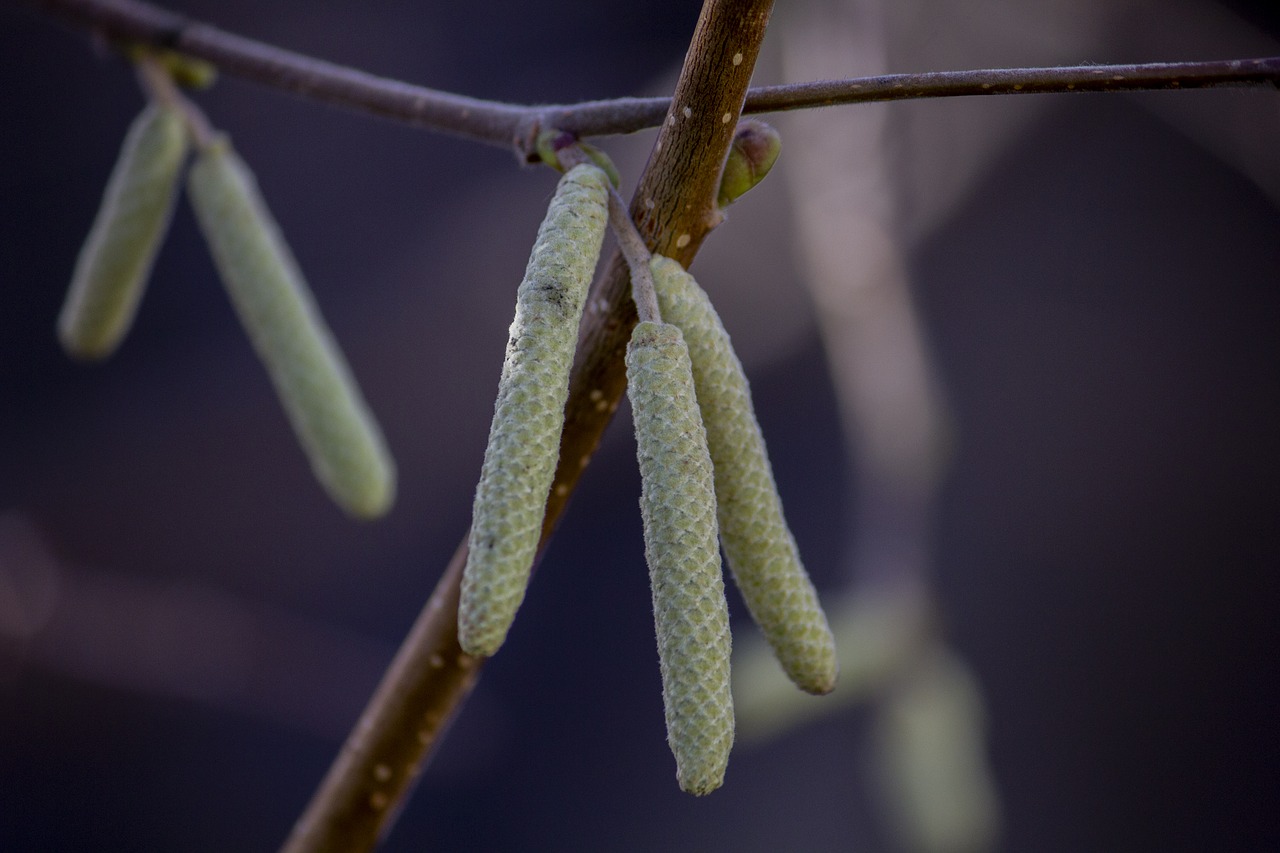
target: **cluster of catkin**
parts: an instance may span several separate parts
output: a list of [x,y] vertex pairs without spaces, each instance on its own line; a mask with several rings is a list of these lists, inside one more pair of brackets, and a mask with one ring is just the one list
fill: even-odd
[[252,173],[235,152],[227,136],[193,133],[185,102],[152,100],[129,130],[88,237],[77,260],[70,288],[58,321],[59,339],[70,356],[98,360],[112,354],[130,328],[172,215],[190,146],[197,148],[187,181],[187,192],[200,227],[239,318],[264,365],[315,474],[333,500],[354,517],[376,517],[388,511],[395,495],[395,469],[381,432],[360,393],[347,364],[324,321],[293,256],[261,196]]
[[[661,317],[637,323],[627,349],[626,368],[642,482],[641,508],[655,619],[668,739],[676,760],[678,782],[685,791],[705,795],[721,785],[735,734],[729,668],[731,641],[720,559],[721,544],[744,600],[790,678],[803,690],[821,694],[833,689],[837,674],[834,640],[783,514],[743,370],[708,296],[677,262],[657,255],[650,262]],[[606,227],[609,180],[596,165],[576,165],[561,180],[539,233],[520,288],[475,505],[459,608],[459,641],[469,654],[491,655],[499,649],[524,597],[542,529],[545,507],[554,476],[578,326]]]
[[[729,667],[731,642],[720,560],[721,545],[747,605],[792,681],[807,692],[826,693],[835,686],[836,666],[833,638],[785,521],[744,374],[709,298],[675,261],[655,256],[650,262],[659,314],[636,325],[627,350],[626,367],[642,481],[641,505],[669,739],[683,790],[706,794],[722,784],[734,733]],[[170,221],[191,147],[196,149],[186,191],[223,283],[321,484],[338,504],[355,517],[385,514],[395,497],[395,470],[382,436],[251,173],[225,135],[209,132],[200,113],[171,86],[188,68],[179,61],[130,129],[76,267],[58,323],[59,339],[72,357],[97,360],[113,353],[130,328]],[[607,225],[612,176],[596,164],[581,164],[562,177],[540,229],[520,287],[473,515],[459,611],[459,643],[469,654],[491,656],[501,646],[526,591],[557,463],[569,380],[581,317]],[[727,170],[721,201],[746,190],[760,175]]]

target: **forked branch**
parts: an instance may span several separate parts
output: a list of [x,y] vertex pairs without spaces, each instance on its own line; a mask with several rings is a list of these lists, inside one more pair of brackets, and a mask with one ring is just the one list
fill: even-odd
[[[581,136],[624,133],[661,125],[651,158],[631,202],[630,215],[649,250],[669,256],[688,267],[718,218],[716,199],[721,169],[741,112],[781,111],[857,102],[968,95],[1187,88],[1229,85],[1280,85],[1280,58],[1215,62],[930,73],[799,84],[748,91],[748,84],[772,5],[771,0],[707,0],[672,99],[621,99],[564,106],[528,107],[479,100],[390,80],[253,41],[136,0],[19,0],[111,40],[171,48],[214,63],[223,71],[313,99],[504,147],[530,157],[540,130],[553,127]],[[445,727],[473,688],[483,660],[463,654],[456,640],[459,581],[465,560],[465,542],[454,556],[346,744],[284,847],[288,851],[368,850],[384,833]],[[544,547],[625,389],[622,355],[636,318],[625,261],[615,255],[594,288],[584,320],[578,360],[571,382],[558,469],[550,492],[540,547]]]
[[[20,0],[78,27],[87,28],[109,40],[173,49],[214,63],[221,71],[321,102],[515,150],[529,159],[538,131],[554,127],[581,137],[629,133],[658,125],[668,113],[671,102],[668,98],[623,98],[553,106],[524,106],[477,99],[389,79],[249,39],[138,0]],[[809,82],[750,89],[742,113],[754,114],[866,102],[961,96],[1184,89],[1225,86],[1280,86],[1280,57],[1213,61],[978,70],[887,75],[855,79]]]

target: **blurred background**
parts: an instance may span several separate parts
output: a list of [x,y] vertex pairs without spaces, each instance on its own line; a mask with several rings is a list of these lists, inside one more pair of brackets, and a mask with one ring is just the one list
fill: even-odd
[[[562,521],[503,651],[491,661],[388,839],[385,850],[650,851],[1253,851],[1280,847],[1276,743],[1280,474],[1280,94],[1273,90],[967,99],[846,107],[779,117],[784,153],[771,177],[732,208],[692,269],[715,301],[745,363],[791,525],[842,643],[843,681],[833,696],[814,700],[781,688],[733,591],[739,736],[724,789],[702,800],[679,793],[665,735],[638,509],[639,480],[624,406]],[[179,208],[130,338],[109,362],[85,366],[63,356],[53,330],[73,264],[128,125],[144,103],[130,71],[84,38],[13,4],[0,8],[0,259],[0,850],[256,850],[277,847],[301,811],[467,527],[517,284],[556,176],[519,166],[508,153],[322,107],[228,77],[195,98],[250,163],[371,403],[399,465],[399,503],[382,522],[350,522],[315,483],[218,281],[185,202]],[[481,97],[532,103],[670,92],[699,4],[513,5],[201,0],[172,6],[228,30],[380,74]],[[976,67],[1258,57],[1280,54],[1280,16],[1271,4],[1196,0],[1043,0],[1033,3],[806,0],[778,8],[755,82]],[[653,138],[644,134],[598,140],[634,183]]]

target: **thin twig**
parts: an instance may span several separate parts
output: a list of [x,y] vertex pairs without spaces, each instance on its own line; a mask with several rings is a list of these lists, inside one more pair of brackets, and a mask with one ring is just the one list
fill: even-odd
[[[901,74],[756,87],[748,91],[742,114],[760,114],[850,104],[932,98],[1019,94],[1050,94],[1192,89],[1217,87],[1280,86],[1280,57],[1211,61],[970,70]],[[623,98],[541,108],[540,122],[584,137],[635,132],[655,125],[666,114],[670,101],[664,98]]]
[[662,322],[651,269],[649,263],[651,256],[627,210],[626,204],[616,190],[611,189],[608,201],[609,221],[618,243],[620,251],[626,261],[631,281],[632,296],[638,319],[643,322]]
[[[555,127],[581,138],[633,132],[658,125],[669,112],[670,98],[622,98],[552,106],[523,106],[466,97],[373,75],[239,36],[137,0],[19,0],[75,25],[95,31],[107,39],[170,48],[214,63],[220,70],[310,99],[514,150],[529,158],[539,129]],[[790,84],[752,89],[741,112],[754,114],[867,102],[987,95],[1170,90],[1230,86],[1280,86],[1280,57],[1213,61],[948,71]]]
[[[465,538],[330,771],[284,846],[289,853],[368,850],[386,829],[447,723],[470,693],[483,660],[462,654],[456,639],[459,586],[466,555]],[[691,105],[691,116],[665,122],[632,204],[631,216],[650,250],[660,250],[688,265],[705,235],[715,203],[720,174],[768,19],[773,0],[706,0],[676,90],[675,103]],[[626,388],[622,355],[636,319],[625,262],[616,254],[590,295],[568,400],[558,467],[550,492],[539,548],[544,550],[578,479],[590,459]],[[722,57],[741,53],[743,60],[725,70]],[[728,123],[719,119],[726,111],[732,116]]]
[[476,99],[388,79],[249,39],[137,0],[21,0],[75,25],[87,28],[109,40],[172,49],[213,63],[220,71],[274,87],[302,97],[496,145],[525,151],[533,140],[535,111],[524,107]]
[[1016,94],[1052,94],[1186,89],[1234,86],[1280,85],[1280,57],[1210,61],[991,69],[884,75],[864,78],[799,83],[753,89],[748,96],[746,113],[761,113],[858,103],[929,98]]

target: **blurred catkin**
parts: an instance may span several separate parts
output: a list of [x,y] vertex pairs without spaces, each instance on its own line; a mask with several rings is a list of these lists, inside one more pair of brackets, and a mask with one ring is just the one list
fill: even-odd
[[656,255],[650,263],[663,320],[680,327],[689,350],[697,393],[714,470],[720,534],[729,565],[750,612],[790,678],[806,692],[821,694],[833,690],[837,676],[835,641],[814,588],[800,560],[796,543],[787,525],[762,436],[754,414],[747,379],[726,332],[707,295],[676,261]]
[[132,123],[106,188],[99,211],[77,261],[67,297],[58,320],[58,335],[66,352],[76,358],[93,359],[105,357],[116,349],[131,325],[172,214],[181,170],[189,143],[183,120],[177,109],[150,104]]
[[642,483],[641,503],[646,554],[650,575],[669,744],[676,758],[678,782],[683,790],[701,796],[721,786],[735,732],[729,673],[731,642],[718,545],[712,468],[694,389],[688,353],[679,329],[670,324],[643,322],[635,326],[626,357],[628,393],[633,413]]
[[972,671],[952,652],[940,646],[920,656],[914,668],[900,675],[899,684],[882,698],[872,734],[881,792],[903,849],[912,853],[989,853],[997,848],[1000,829],[999,799],[986,756],[986,720],[983,700]]
[[395,469],[380,430],[362,398],[349,369],[315,303],[293,257],[259,193],[255,179],[224,136],[200,152],[190,174],[188,188],[196,216],[233,305],[271,379],[291,423],[310,460],[313,471],[333,499],[348,512],[359,517],[376,517],[388,511],[395,494]]
[[516,313],[512,325],[480,480],[476,492],[467,561],[462,580],[459,614],[459,643],[469,654],[492,655],[501,646],[524,596],[540,536],[546,503],[557,463],[569,375],[587,291],[601,248],[607,220],[608,176],[594,165],[579,165],[562,177],[542,224],[517,295]]

